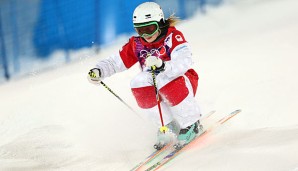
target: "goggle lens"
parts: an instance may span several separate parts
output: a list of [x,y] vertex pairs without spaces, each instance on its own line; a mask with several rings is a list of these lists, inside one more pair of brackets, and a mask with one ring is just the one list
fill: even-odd
[[158,31],[159,27],[157,22],[151,22],[151,23],[136,25],[134,25],[136,32],[142,37],[148,37],[153,35]]

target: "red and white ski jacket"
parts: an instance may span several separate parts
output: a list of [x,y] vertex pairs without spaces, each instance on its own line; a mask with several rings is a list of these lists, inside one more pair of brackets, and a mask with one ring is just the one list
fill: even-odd
[[142,38],[138,36],[134,36],[130,38],[128,43],[126,43],[118,53],[111,56],[101,61],[96,64],[96,68],[99,68],[101,71],[101,76],[103,79],[112,75],[116,73],[121,72],[128,69],[134,65],[134,64],[139,63],[143,71],[148,71],[144,63],[145,59],[148,55],[157,56],[165,62],[165,69],[163,72],[166,76],[173,79],[182,75],[187,72],[190,68],[192,64],[192,54],[188,43],[185,39],[182,33],[174,27],[169,27],[167,35],[162,38],[157,42],[151,43],[145,42]]

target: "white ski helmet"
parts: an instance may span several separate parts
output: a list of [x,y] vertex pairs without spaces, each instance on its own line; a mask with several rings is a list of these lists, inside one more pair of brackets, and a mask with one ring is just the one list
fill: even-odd
[[133,14],[133,23],[135,24],[140,23],[144,23],[153,21],[160,22],[161,20],[164,21],[164,14],[161,7],[156,3],[154,2],[145,2],[136,7]]

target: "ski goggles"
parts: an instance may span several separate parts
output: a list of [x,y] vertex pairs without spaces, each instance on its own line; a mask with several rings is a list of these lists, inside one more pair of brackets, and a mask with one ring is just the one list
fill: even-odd
[[157,22],[155,21],[153,22],[138,24],[134,24],[134,27],[137,33],[142,37],[150,37],[154,35],[159,29],[159,26]]

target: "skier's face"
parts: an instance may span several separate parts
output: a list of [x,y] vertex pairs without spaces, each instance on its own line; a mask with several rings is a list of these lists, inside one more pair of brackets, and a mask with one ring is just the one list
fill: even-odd
[[143,36],[144,39],[149,43],[150,43],[154,42],[157,38],[160,32],[156,32],[154,35],[150,36],[146,37],[148,36]]

